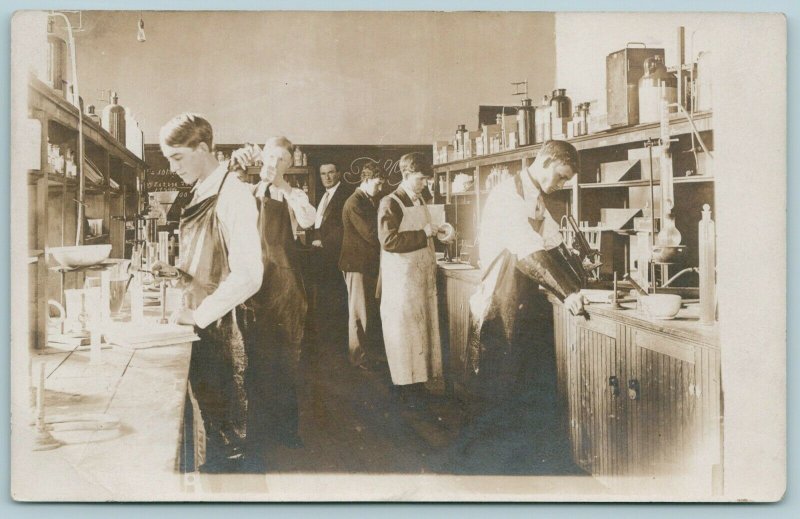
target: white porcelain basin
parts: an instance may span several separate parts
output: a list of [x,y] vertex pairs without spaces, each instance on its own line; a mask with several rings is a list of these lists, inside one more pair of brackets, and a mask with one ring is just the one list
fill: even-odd
[[110,244],[100,244],[98,245],[90,245],[48,248],[46,252],[52,256],[62,267],[69,268],[85,267],[97,264],[102,262],[109,257],[112,247]]

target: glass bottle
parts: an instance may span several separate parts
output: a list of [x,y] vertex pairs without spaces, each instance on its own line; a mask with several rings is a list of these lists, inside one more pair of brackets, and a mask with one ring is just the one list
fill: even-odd
[[117,140],[124,145],[126,144],[126,119],[124,107],[118,104],[118,96],[116,92],[111,92],[111,102],[103,110],[102,123],[104,128]]

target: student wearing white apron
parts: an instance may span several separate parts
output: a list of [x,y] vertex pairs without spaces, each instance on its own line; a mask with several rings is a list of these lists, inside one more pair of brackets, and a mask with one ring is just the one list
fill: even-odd
[[386,352],[393,384],[398,387],[404,400],[412,407],[424,407],[424,383],[441,379],[442,365],[436,283],[436,262],[432,238],[439,228],[431,222],[430,215],[421,194],[430,175],[429,165],[420,152],[403,155],[399,162],[404,179],[395,191],[382,199],[378,211],[378,229],[381,248],[380,282],[381,302],[380,306]]

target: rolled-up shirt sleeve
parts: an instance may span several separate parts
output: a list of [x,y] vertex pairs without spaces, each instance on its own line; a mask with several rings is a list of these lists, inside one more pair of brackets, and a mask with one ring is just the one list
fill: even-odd
[[194,311],[194,318],[198,327],[203,328],[220,318],[254,295],[262,285],[263,269],[260,239],[257,226],[258,215],[255,199],[250,188],[237,180],[228,179],[221,189],[217,203],[216,212],[227,251],[230,273],[219,285]]
[[287,198],[287,202],[293,211],[298,224],[301,228],[306,229],[313,227],[316,219],[316,209],[310,204],[307,194],[303,191],[294,187]]

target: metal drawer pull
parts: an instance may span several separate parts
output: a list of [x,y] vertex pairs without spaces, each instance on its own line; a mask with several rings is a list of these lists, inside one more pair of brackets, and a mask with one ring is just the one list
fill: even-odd
[[619,380],[617,376],[612,376],[610,377],[609,378],[608,383],[611,388],[612,396],[617,397],[620,393]]
[[630,400],[638,400],[640,395],[640,385],[638,380],[633,379],[628,381],[628,396]]

